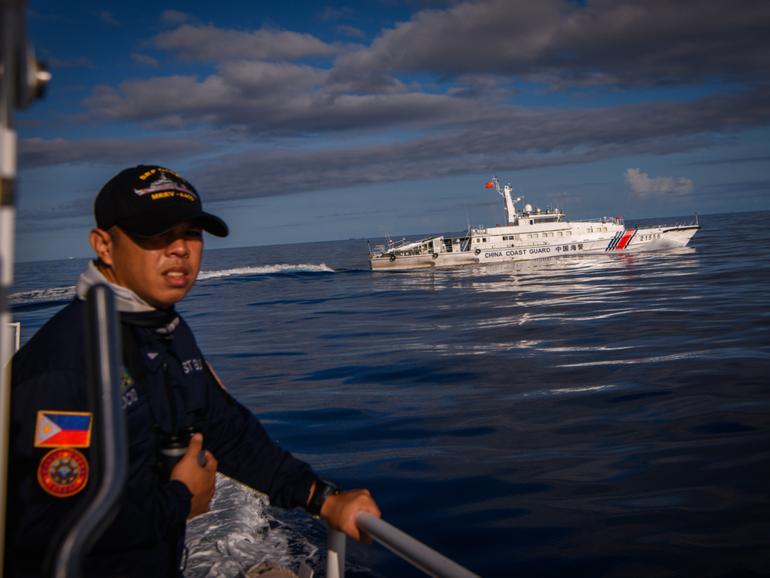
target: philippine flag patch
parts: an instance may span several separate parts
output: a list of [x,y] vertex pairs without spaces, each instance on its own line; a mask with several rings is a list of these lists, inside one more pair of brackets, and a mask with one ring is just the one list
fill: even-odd
[[41,410],[37,412],[34,446],[39,448],[54,447],[75,447],[86,448],[90,446],[90,439],[93,414],[89,412],[70,412]]

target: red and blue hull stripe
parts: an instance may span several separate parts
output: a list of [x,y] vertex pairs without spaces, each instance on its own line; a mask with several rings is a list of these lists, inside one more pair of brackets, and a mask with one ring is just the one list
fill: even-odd
[[628,246],[635,235],[637,231],[636,227],[635,229],[620,231],[612,238],[605,251],[622,250]]

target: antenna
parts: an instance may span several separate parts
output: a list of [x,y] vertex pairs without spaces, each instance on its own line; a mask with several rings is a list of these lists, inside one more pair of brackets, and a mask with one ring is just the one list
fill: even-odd
[[497,191],[502,197],[503,193],[501,189],[499,180],[497,176],[493,176],[491,180],[492,183],[494,184]]

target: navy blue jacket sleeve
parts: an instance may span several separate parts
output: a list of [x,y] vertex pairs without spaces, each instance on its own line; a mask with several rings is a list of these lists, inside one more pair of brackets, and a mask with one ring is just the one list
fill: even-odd
[[256,417],[246,408],[238,402],[211,377],[206,394],[206,424],[204,432],[204,442],[219,462],[220,472],[268,495],[271,504],[284,508],[302,507],[306,505],[311,485],[316,477],[310,466],[275,444]]

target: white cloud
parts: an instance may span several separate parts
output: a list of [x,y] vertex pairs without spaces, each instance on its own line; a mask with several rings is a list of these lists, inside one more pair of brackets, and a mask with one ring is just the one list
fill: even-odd
[[162,12],[160,18],[162,22],[173,25],[177,24],[181,24],[190,21],[190,16],[183,12],[169,9]]
[[154,138],[132,139],[121,138],[109,139],[91,139],[69,140],[58,138],[49,139],[35,138],[21,139],[19,149],[19,165],[29,168],[45,167],[63,164],[116,165],[125,165],[136,164],[137,160],[158,158],[174,160],[184,158],[206,150],[205,142],[188,138]]
[[111,26],[120,26],[120,24],[117,20],[109,11],[105,10],[101,10],[99,13],[99,17],[102,22]]
[[131,57],[133,61],[139,64],[149,66],[154,68],[158,68],[159,64],[158,60],[146,54],[140,53],[132,53]]
[[445,9],[426,9],[384,31],[370,46],[341,58],[338,66],[350,75],[377,72],[423,72],[453,76],[487,73],[504,76],[516,75],[556,86],[582,85],[589,86],[605,85],[636,86],[686,83],[695,80],[723,77],[744,79],[754,83],[764,83],[770,57],[770,46],[761,34],[770,24],[769,4],[761,0],[743,2],[739,11],[732,0],[645,0],[593,0],[589,2],[566,0],[479,0],[453,3]]
[[264,28],[253,31],[245,31],[208,26],[194,26],[186,24],[171,31],[157,35],[151,42],[161,49],[192,60],[214,61],[251,59],[262,60],[295,60],[316,56],[333,56],[343,51],[342,47],[328,44],[309,34]]
[[642,172],[639,168],[628,168],[625,173],[625,179],[635,196],[643,199],[648,198],[685,195],[693,191],[694,184],[691,179],[684,177],[671,177],[667,176],[651,177],[646,173]]
[[52,68],[84,68],[91,69],[95,68],[93,61],[87,57],[76,57],[68,59],[64,59],[53,56],[46,56],[46,60]]
[[337,32],[348,37],[357,39],[361,40],[366,38],[366,33],[362,30],[353,26],[347,25],[338,25],[336,28]]

